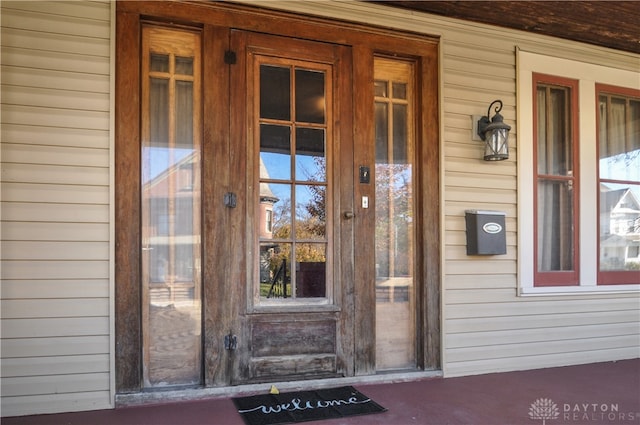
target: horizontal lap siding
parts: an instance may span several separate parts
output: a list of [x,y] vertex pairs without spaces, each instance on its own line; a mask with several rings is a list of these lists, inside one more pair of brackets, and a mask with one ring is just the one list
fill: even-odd
[[[640,314],[637,294],[615,295],[587,295],[525,298],[517,296],[517,145],[519,141],[516,117],[516,45],[554,55],[574,56],[576,60],[593,61],[593,53],[582,54],[576,43],[551,41],[527,34],[513,32],[473,31],[470,26],[464,29],[442,31],[442,75],[444,174],[444,223],[445,227],[443,293],[443,368],[446,376],[455,376],[633,358],[640,354]],[[466,256],[466,234],[464,214],[469,208],[506,211],[507,254],[487,257]],[[504,103],[503,116],[512,129],[510,136],[511,154],[508,162],[488,163],[481,161],[483,143],[471,140],[471,115],[484,115],[490,102],[500,98]],[[607,55],[602,54],[597,61],[607,61]]]
[[111,408],[110,369],[110,198],[110,4],[106,2],[10,2],[2,1],[2,171],[1,190],[2,280],[1,323],[2,345],[2,416]]
[[[640,356],[640,304],[637,294],[517,297],[517,151],[518,143],[516,77],[516,46],[543,54],[637,71],[638,56],[610,51],[582,44],[473,23],[358,2],[337,2],[318,6],[307,2],[292,4],[270,2],[270,6],[301,12],[397,28],[441,37],[441,112],[443,163],[443,218],[444,222],[442,299],[443,367],[445,377],[633,358]],[[466,256],[465,212],[469,209],[497,210],[506,212],[507,255],[483,257]],[[485,115],[490,102],[500,98],[505,105],[501,113],[512,128],[510,136],[510,160],[490,163],[482,161],[483,143],[471,139],[472,115]]]

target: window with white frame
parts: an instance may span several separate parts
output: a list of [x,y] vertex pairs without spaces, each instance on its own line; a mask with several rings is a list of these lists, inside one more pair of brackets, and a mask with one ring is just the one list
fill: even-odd
[[518,49],[518,196],[519,208],[518,237],[519,293],[523,295],[640,290],[640,229],[640,73],[633,70],[632,64],[613,67],[526,52]]

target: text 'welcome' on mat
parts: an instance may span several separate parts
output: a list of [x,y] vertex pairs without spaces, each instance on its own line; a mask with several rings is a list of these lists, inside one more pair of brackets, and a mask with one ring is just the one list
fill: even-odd
[[339,418],[348,416],[361,415],[383,412],[387,410],[351,386],[336,388],[274,394],[267,394],[236,398],[233,399],[234,403],[247,425],[273,425],[318,420]]

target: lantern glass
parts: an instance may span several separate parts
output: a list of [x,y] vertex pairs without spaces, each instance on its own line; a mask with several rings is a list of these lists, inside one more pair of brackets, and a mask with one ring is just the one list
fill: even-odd
[[508,159],[509,155],[508,148],[508,141],[509,129],[503,128],[495,128],[493,129],[489,129],[485,134],[485,147],[484,160],[491,161],[496,161]]

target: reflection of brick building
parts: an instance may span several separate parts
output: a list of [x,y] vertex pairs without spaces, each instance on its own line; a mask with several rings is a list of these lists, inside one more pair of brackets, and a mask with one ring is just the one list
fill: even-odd
[[200,208],[200,198],[199,179],[194,176],[194,164],[199,161],[199,154],[192,153],[172,164],[167,163],[168,167],[155,175],[144,185],[142,194],[143,200],[142,219],[143,225],[147,228],[146,233],[149,237],[145,242],[144,250],[149,272],[148,280],[150,285],[152,303],[170,304],[184,300],[192,300],[195,292],[199,292],[197,273],[194,275],[194,260],[199,258],[200,242],[199,217],[196,216]]
[[[148,207],[143,209],[143,221],[148,229],[149,239],[145,250],[148,254],[151,289],[154,302],[172,303],[180,300],[182,294],[187,297],[193,295],[193,256],[189,255],[189,251],[200,249],[200,232],[193,229],[194,211],[198,211],[200,202],[199,182],[194,178],[194,163],[200,160],[194,154],[190,154],[155,175],[143,188],[143,197],[148,203]],[[278,200],[267,183],[261,183],[259,197],[259,231],[261,240],[271,239],[273,234],[273,206]],[[269,256],[264,251],[261,272],[261,280],[266,281],[271,279],[269,272]],[[268,172],[261,160],[260,167],[261,178],[268,178]]]
[[[272,191],[268,183],[260,183],[259,202],[259,240],[272,239],[273,235],[273,217],[274,219],[273,208],[274,204],[279,200]],[[261,245],[260,259],[260,282],[269,282],[272,278],[270,271],[270,257],[274,247],[266,247]],[[263,180],[269,178],[268,172],[261,158],[260,163],[260,176]]]
[[[273,205],[279,200],[273,193],[268,183],[261,183],[259,197],[260,197],[259,232],[259,237],[262,239],[268,239],[272,238],[273,226]],[[267,170],[262,160],[260,162],[260,178],[269,178]]]

